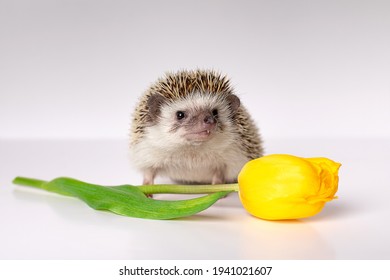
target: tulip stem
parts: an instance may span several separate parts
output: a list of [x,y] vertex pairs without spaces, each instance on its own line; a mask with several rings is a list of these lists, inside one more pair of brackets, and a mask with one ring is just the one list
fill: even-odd
[[175,185],[169,184],[147,185],[139,186],[139,189],[145,194],[156,194],[161,193],[170,194],[198,194],[213,193],[223,191],[238,191],[238,183],[230,184],[206,185]]

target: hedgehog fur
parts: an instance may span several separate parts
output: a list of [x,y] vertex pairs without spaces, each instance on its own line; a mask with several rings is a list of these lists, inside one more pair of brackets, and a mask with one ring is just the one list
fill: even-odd
[[[176,181],[195,183],[214,183],[235,182],[239,171],[245,162],[263,155],[262,142],[257,127],[244,106],[240,104],[237,110],[233,110],[227,102],[235,94],[228,78],[214,71],[204,70],[195,70],[191,71],[183,70],[175,73],[167,73],[164,77],[160,78],[145,91],[134,111],[130,138],[130,147],[132,160],[136,167],[144,171],[144,184],[152,184],[156,175],[166,175]],[[183,103],[187,106],[200,107],[204,104],[218,104],[221,120],[215,120],[217,126],[215,139],[195,145],[184,145],[174,135],[173,129],[159,128],[159,124],[162,120],[162,116],[156,116],[151,110],[150,99],[155,95],[160,96],[166,101],[164,106],[173,109]]]

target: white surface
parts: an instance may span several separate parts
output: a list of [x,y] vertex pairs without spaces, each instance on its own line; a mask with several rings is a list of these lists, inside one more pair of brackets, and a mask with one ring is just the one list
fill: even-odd
[[[390,207],[388,200],[390,193],[389,182],[390,150],[389,139],[282,139],[266,139],[267,153],[290,153],[303,156],[327,156],[343,164],[340,171],[339,199],[328,203],[319,215],[305,220],[285,222],[269,222],[252,217],[244,211],[236,195],[232,195],[199,214],[188,218],[166,221],[146,220],[124,217],[91,209],[79,200],[22,187],[12,185],[11,181],[16,176],[27,176],[45,179],[52,179],[58,176],[69,176],[94,183],[112,185],[127,183],[135,184],[141,182],[141,176],[130,168],[126,155],[127,143],[123,141],[0,141],[0,219],[1,223],[0,240],[0,259],[390,259],[390,227],[389,223]],[[160,197],[173,199],[178,197],[169,195]]]

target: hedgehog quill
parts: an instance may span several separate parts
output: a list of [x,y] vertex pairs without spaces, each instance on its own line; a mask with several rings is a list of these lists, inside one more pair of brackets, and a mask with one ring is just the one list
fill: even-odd
[[220,184],[237,182],[237,176],[245,163],[263,155],[262,142],[257,128],[248,112],[235,94],[227,77],[213,71],[199,70],[170,73],[159,79],[142,95],[133,115],[131,134],[130,151],[132,162],[143,174],[143,185],[154,185],[155,177],[159,175],[168,177],[176,182],[196,184]]

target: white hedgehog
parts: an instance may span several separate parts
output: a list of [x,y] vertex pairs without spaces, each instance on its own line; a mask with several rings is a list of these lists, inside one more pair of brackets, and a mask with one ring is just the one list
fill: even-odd
[[131,133],[130,153],[133,164],[143,172],[143,185],[154,184],[154,180],[157,175],[169,176],[172,180],[187,183],[218,184],[236,182],[238,174],[245,163],[250,160],[263,155],[262,142],[259,135],[258,130],[246,109],[240,104],[240,100],[234,93],[228,79],[213,71],[195,70],[197,71],[182,71],[175,73],[170,73],[153,84],[142,96],[139,103],[134,112]]

